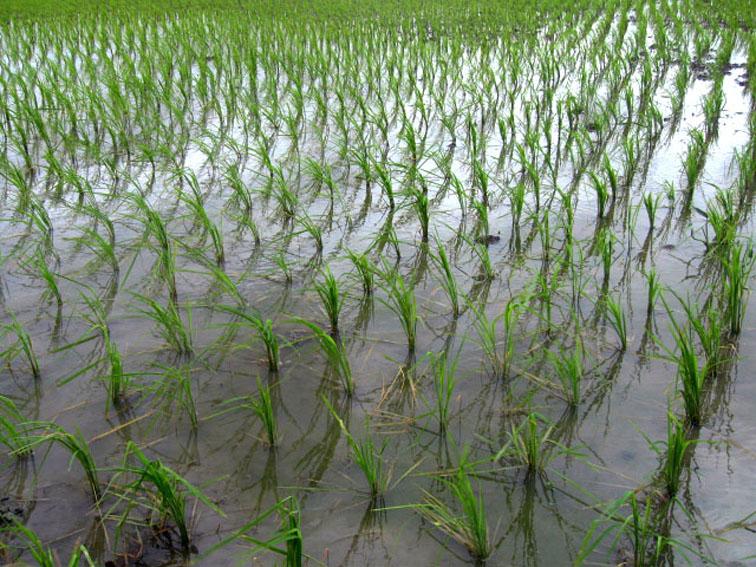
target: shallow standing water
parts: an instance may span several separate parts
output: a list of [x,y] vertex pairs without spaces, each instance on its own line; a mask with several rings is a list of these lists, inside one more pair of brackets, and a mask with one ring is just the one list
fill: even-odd
[[[553,426],[550,463],[536,479],[506,460],[480,465],[474,484],[485,502],[494,551],[489,564],[566,564],[574,560],[602,504],[652,482],[660,462],[648,442],[666,438],[668,408],[680,413],[675,365],[662,355],[672,346],[668,315],[660,301],[648,317],[646,271],[655,267],[676,317],[682,313],[671,292],[703,303],[718,281],[707,255],[705,210],[717,187],[736,187],[739,177],[734,154],[753,142],[742,45],[733,51],[723,83],[724,103],[692,201],[686,202],[682,165],[693,128],[705,128],[701,103],[712,87],[711,78],[692,76],[676,118],[669,103],[676,67],[646,51],[657,73],[650,97],[663,118],[656,142],[639,137],[645,130],[620,102],[602,130],[596,110],[623,99],[610,91],[611,73],[579,56],[595,45],[619,40],[621,59],[640,36],[634,23],[621,33],[617,22],[602,36],[600,21],[557,43],[561,75],[551,101],[544,102],[545,78],[534,71],[556,54],[514,47],[500,38],[484,40],[480,50],[443,35],[428,39],[421,32],[392,47],[397,31],[366,23],[346,28],[344,37],[316,24],[295,36],[280,22],[251,19],[249,29],[221,17],[187,17],[154,22],[135,20],[146,36],[120,37],[132,50],[112,51],[114,75],[87,72],[80,54],[109,48],[75,42],[77,32],[19,26],[2,37],[5,47],[38,33],[32,56],[41,78],[28,97],[44,101],[45,71],[66,60],[93,97],[116,102],[112,83],[127,93],[125,107],[114,106],[113,121],[137,140],[127,156],[81,112],[79,128],[102,143],[98,153],[82,144],[59,145],[60,160],[93,189],[85,194],[114,222],[118,273],[94,255],[85,226],[105,233],[80,206],[75,178],[63,178],[61,194],[39,139],[31,153],[40,170],[28,183],[53,222],[53,252],[45,252],[64,299],[59,313],[30,261],[42,240],[18,209],[18,189],[6,182],[2,231],[2,301],[5,323],[15,317],[29,334],[40,362],[40,378],[34,381],[23,358],[15,358],[3,369],[2,390],[29,420],[49,420],[85,436],[106,480],[121,465],[126,442],[131,440],[202,489],[227,517],[200,506],[191,508],[193,543],[199,555],[287,495],[297,496],[305,550],[311,564],[350,565],[462,564],[472,562],[466,550],[403,505],[421,502],[425,491],[449,498],[440,473],[456,467],[464,450],[481,462],[497,452],[530,411]],[[730,366],[712,388],[707,413],[690,456],[670,535],[690,548],[679,551],[696,563],[711,555],[718,564],[746,564],[756,542],[752,532],[736,524],[754,513],[756,432],[753,415],[756,334],[751,300]],[[125,556],[148,565],[183,563],[182,558],[136,527],[117,542],[109,519],[104,533],[79,468],[61,448],[53,447],[20,464],[8,454],[3,458],[7,505],[63,557],[80,540],[102,561]],[[179,357],[162,341],[135,294],[170,301],[156,264],[156,247],[129,195],[138,191],[164,220],[176,253],[178,300],[197,354]],[[282,343],[280,372],[269,373],[263,344],[222,307],[236,301],[212,276],[212,242],[180,196],[192,193],[172,161],[196,176],[205,208],[222,235],[227,273],[248,308],[272,320]],[[314,284],[328,265],[347,294],[339,325],[357,390],[350,400],[309,332],[294,316],[328,327]],[[419,315],[417,348],[409,354],[405,336],[381,289],[366,299],[346,251],[368,252],[375,266],[395,269],[414,285]],[[132,379],[118,409],[108,403],[104,362],[74,377],[103,354],[99,339],[64,349],[88,332],[83,292],[99,297],[106,305],[110,334]],[[494,376],[475,329],[476,310],[498,317],[512,298],[528,298],[514,329],[514,356],[507,377]],[[381,444],[392,481],[383,499],[372,501],[341,429],[322,401],[327,398],[358,440],[370,432]],[[639,167],[622,181],[623,194],[603,224],[596,221],[596,197],[586,170],[601,172],[603,155],[619,172],[628,172],[623,141],[638,140]],[[585,350],[581,403],[569,407],[545,352],[574,348],[576,320]],[[456,384],[446,433],[437,424],[428,352],[456,357]],[[166,366],[188,369],[199,422],[195,429],[180,406],[154,396],[155,373]],[[410,203],[407,168],[412,161],[407,123],[422,139],[415,180],[424,179],[431,205],[429,246],[420,243],[420,225]],[[254,412],[234,401],[257,394],[256,377],[270,385],[280,435],[276,449],[269,448]],[[494,278],[481,278],[480,214],[470,205],[481,190],[470,156],[475,156],[490,178],[488,247]],[[363,148],[390,169],[399,206],[392,216],[378,178],[366,185],[355,157]],[[455,320],[432,256],[440,246],[450,254],[459,287],[469,300]],[[225,172],[234,163],[253,198],[252,217],[262,237],[258,246],[240,219]],[[580,70],[597,74],[592,105],[579,112],[581,142],[567,142],[566,101],[586,93]],[[565,217],[556,188],[570,191],[574,215],[572,274],[560,273]],[[140,70],[162,76],[152,86],[179,101],[179,85],[193,85],[182,111],[155,100],[123,77],[150,82]],[[627,317],[629,347],[623,352],[600,304],[604,294],[617,298]],[[292,219],[283,218],[275,197],[279,189],[257,143],[262,140],[285,185],[299,196]],[[614,235],[610,278],[605,282],[596,243],[602,225]],[[209,565],[234,564],[251,553],[238,543],[199,561]],[[638,63],[623,79],[637,113],[644,66]],[[332,168],[336,197],[306,167],[307,156]],[[139,103],[164,119],[164,131],[146,132],[140,126]],[[511,196],[518,182],[528,186],[523,214],[516,232]],[[303,115],[296,117],[297,144],[285,120],[294,116],[296,80],[303,80]],[[533,161],[542,183],[539,208],[520,156]],[[650,227],[640,199],[647,193],[660,195],[655,227]],[[19,167],[24,162],[10,129],[4,129],[5,156]],[[16,50],[5,50],[2,74],[29,67]],[[628,551],[611,549],[606,541],[590,559],[609,564]],[[539,274],[551,279],[550,322],[539,294]],[[42,106],[70,134],[70,114]],[[321,227],[323,251],[304,227],[307,219]],[[455,175],[467,200],[464,212],[448,176]],[[393,226],[398,244],[379,243],[378,234]],[[96,41],[115,31],[108,22],[94,25]],[[272,519],[250,533],[265,538],[277,527]],[[173,50],[183,71],[161,69]],[[754,229],[748,213],[738,232],[749,239]],[[252,71],[242,47],[258,54],[256,76]],[[81,95],[74,84],[62,83],[63,97]],[[521,80],[514,79],[510,64],[523,58]],[[330,106],[325,121],[319,116],[322,95]],[[293,274],[288,282],[277,258],[283,258]],[[486,81],[514,97],[494,96]],[[385,103],[386,125],[379,119],[379,102]],[[538,134],[533,154],[526,132]],[[275,558],[255,550],[262,565]],[[441,118],[453,116],[454,136]],[[352,119],[343,135],[343,112]]]

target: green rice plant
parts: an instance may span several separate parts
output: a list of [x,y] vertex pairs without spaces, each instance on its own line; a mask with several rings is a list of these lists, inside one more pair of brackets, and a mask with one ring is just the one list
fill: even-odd
[[48,297],[52,296],[55,300],[59,310],[62,306],[62,296],[56,279],[56,275],[49,268],[44,252],[40,249],[38,249],[35,254],[32,261],[35,268],[46,284],[46,296]]
[[204,202],[196,175],[192,171],[184,172],[184,178],[191,189],[191,196],[181,192],[181,200],[186,204],[205,233],[210,235],[214,250],[216,262],[218,266],[222,266],[225,261],[225,252],[221,233],[218,227],[210,218],[205,208]]
[[69,433],[61,427],[52,423],[39,424],[44,428],[43,432],[31,437],[26,450],[30,450],[39,445],[48,442],[62,446],[71,453],[71,459],[78,461],[84,472],[95,503],[99,503],[103,495],[99,479],[98,470],[93,456],[87,442],[79,430],[74,434]]
[[391,477],[386,470],[383,454],[387,445],[386,440],[378,447],[369,432],[369,421],[365,421],[367,433],[364,440],[358,442],[352,435],[344,422],[327,399],[323,396],[322,400],[336,421],[347,440],[353,460],[363,473],[369,487],[371,499],[375,500],[386,492]]
[[607,318],[618,337],[620,345],[620,351],[624,352],[627,348],[628,343],[627,328],[627,319],[624,310],[619,302],[609,295],[605,299],[605,306],[607,310]]
[[582,341],[578,338],[573,349],[568,353],[561,349],[559,355],[547,350],[547,355],[560,383],[563,392],[569,404],[574,406],[579,404],[581,399],[581,384],[583,376],[583,352]]
[[604,218],[606,205],[609,199],[609,192],[607,183],[600,178],[592,170],[589,174],[591,178],[596,195],[596,199],[598,210],[598,218]]
[[358,253],[351,250],[347,250],[347,255],[355,267],[363,290],[364,295],[368,296],[372,295],[375,284],[375,275],[376,269],[369,257],[364,253]]
[[421,242],[425,244],[429,241],[430,211],[430,202],[426,192],[413,186],[406,190],[411,202],[411,206],[416,215],[420,225],[421,233]]
[[272,372],[277,372],[281,364],[280,355],[280,347],[278,335],[273,331],[273,322],[269,319],[263,320],[262,318],[248,312],[235,307],[225,306],[220,306],[220,309],[238,317],[240,320],[237,324],[245,326],[256,332],[265,345],[269,370]]
[[[624,535],[630,542],[632,556],[628,558],[627,564],[639,567],[659,565],[667,548],[676,543],[656,528],[653,507],[649,501],[643,504],[639,501],[635,491],[629,491],[621,497],[610,504],[599,519],[594,521],[583,540],[575,565],[583,565],[596,548],[603,543],[606,539],[611,537],[614,546]],[[620,510],[629,504],[630,512],[625,518],[620,514]],[[610,522],[609,526],[599,530],[602,524]]]
[[316,282],[314,286],[315,290],[320,298],[322,307],[329,321],[331,334],[335,336],[339,334],[339,317],[345,301],[345,294],[339,288],[338,282],[329,267],[323,272],[324,278],[322,282]]
[[443,243],[436,237],[436,253],[431,253],[431,258],[440,273],[439,283],[445,292],[452,306],[452,314],[455,319],[460,315],[460,292],[458,284],[454,274],[453,268],[450,260]]
[[647,274],[647,285],[648,289],[647,298],[647,317],[652,315],[657,302],[662,293],[662,287],[657,273],[655,269],[650,269]]
[[712,248],[717,252],[726,254],[736,239],[737,235],[739,221],[735,199],[734,192],[717,188],[715,198],[707,202],[706,217],[709,225],[714,230],[714,239]]
[[703,417],[704,403],[704,389],[707,372],[705,364],[700,364],[690,331],[682,328],[670,312],[671,329],[676,348],[672,356],[677,366],[677,378],[682,388],[681,392],[685,411],[688,422],[695,427],[699,426]]
[[672,413],[668,411],[667,424],[667,439],[663,459],[662,477],[669,496],[674,497],[678,492],[680,485],[680,478],[685,467],[686,454],[689,447],[695,443],[687,438],[685,429],[683,423]]
[[[191,549],[187,511],[187,494],[195,498],[221,516],[226,516],[201,491],[159,460],[152,460],[146,457],[143,453],[133,442],[129,441],[126,448],[126,455],[136,457],[137,466],[124,466],[125,471],[133,474],[137,477],[127,488],[128,494],[135,495],[142,494],[146,497],[148,509],[159,516],[161,522],[168,520],[174,524],[179,532],[181,551],[188,555]],[[147,489],[147,485],[151,485],[151,489]]]
[[317,255],[323,252],[323,230],[305,214],[297,219],[297,222],[302,226],[303,232],[307,233],[311,237],[315,244]]
[[[59,563],[58,559],[52,549],[44,545],[38,534],[18,520],[14,518],[10,526],[3,526],[2,531],[22,539],[24,543],[23,547],[24,551],[28,553],[38,567],[58,567]],[[7,544],[0,544],[0,549],[7,547]],[[78,563],[72,565],[77,565]]]
[[373,168],[376,174],[378,182],[389,203],[389,210],[392,211],[395,209],[395,192],[390,170],[388,168],[385,164],[380,163],[376,161],[373,165]]
[[450,407],[457,382],[456,372],[457,360],[449,362],[447,353],[436,355],[432,353],[428,353],[429,362],[433,376],[433,383],[436,402],[436,414],[439,424],[439,430],[444,433],[447,429],[450,417]]
[[[548,464],[554,456],[552,450],[556,445],[551,436],[556,426],[547,423],[544,417],[532,411],[519,426],[512,426],[508,436],[508,441],[493,458],[494,462],[506,457],[519,465],[526,468],[529,474],[540,474],[544,472]],[[546,425],[542,427],[539,423],[543,421]]]
[[23,354],[27,361],[33,377],[38,379],[40,376],[40,368],[38,359],[34,349],[32,338],[18,321],[13,317],[11,322],[3,327],[3,335],[12,333],[17,338],[10,346],[0,353],[0,357],[8,363]]
[[266,432],[268,443],[272,446],[276,445],[277,437],[277,432],[276,419],[271,397],[271,392],[269,387],[262,384],[258,375],[256,380],[258,391],[258,398],[251,401],[251,408],[263,424]]
[[[218,543],[207,550],[199,557],[200,561],[212,556],[220,549],[232,543],[244,542],[253,545],[248,553],[255,553],[260,550],[266,550],[283,557],[285,567],[302,567],[303,547],[301,524],[301,516],[297,501],[290,496],[281,500],[245,524]],[[280,526],[275,535],[268,539],[263,541],[248,533],[276,513],[280,516]]]
[[279,165],[273,169],[273,195],[278,205],[278,212],[286,219],[290,219],[295,216],[299,201],[298,197],[294,190],[290,188]]
[[408,349],[410,353],[414,352],[416,346],[418,315],[414,284],[406,282],[399,272],[384,266],[383,277],[385,284],[384,288],[387,294],[386,300],[380,300],[398,316],[407,340]]
[[524,184],[519,183],[512,188],[509,194],[513,218],[513,226],[517,227],[519,225],[524,207],[525,200],[526,188]]
[[[519,316],[520,304],[516,299],[510,299],[501,314],[491,319],[487,315],[483,309],[478,309],[471,305],[475,318],[473,323],[482,348],[490,363],[495,376],[503,378],[508,375],[514,353],[514,343],[515,339],[514,328]],[[504,349],[499,348],[499,325],[503,326],[504,336]]]
[[323,352],[342,383],[342,385],[347,396],[352,396],[355,389],[351,367],[346,349],[341,341],[336,340],[317,325],[302,318],[296,318],[292,321],[303,325],[310,329],[314,334]]
[[415,505],[415,509],[435,527],[465,547],[473,558],[478,561],[483,561],[490,556],[493,550],[490,540],[483,495],[481,491],[476,492],[470,479],[469,466],[465,453],[455,471],[448,477],[442,477],[441,480],[453,499],[459,512],[429,492],[425,492],[422,504]]
[[157,365],[158,372],[156,372],[145,390],[154,397],[155,405],[161,405],[167,415],[175,414],[175,407],[182,409],[189,418],[192,428],[196,429],[198,425],[198,418],[196,404],[192,386],[191,368],[188,364],[177,366]]
[[649,225],[649,232],[654,231],[656,215],[662,196],[660,193],[644,193],[642,199],[647,216]]
[[706,154],[708,150],[708,146],[703,133],[697,129],[693,129],[690,133],[690,140],[686,154],[683,160],[683,166],[686,178],[687,195],[692,195],[703,170]]
[[724,308],[724,321],[728,327],[731,335],[736,337],[741,331],[743,321],[745,317],[748,304],[747,300],[750,290],[748,283],[756,260],[751,242],[744,244],[738,242],[729,247],[728,254],[723,258],[722,263],[724,273],[723,284]]
[[291,267],[287,261],[285,256],[283,252],[279,251],[274,257],[274,261],[276,265],[281,271],[283,273],[285,282],[289,285],[293,280],[293,276],[292,272]]
[[0,395],[0,444],[6,447],[8,454],[21,458],[29,454],[29,441],[28,436],[29,430],[29,426],[23,416],[17,408],[16,404],[8,397]]
[[179,355],[191,355],[194,351],[192,343],[191,320],[191,312],[189,312],[189,319],[186,325],[183,320],[177,305],[170,301],[167,306],[163,306],[155,300],[133,292],[134,297],[144,304],[146,308],[137,310],[156,323],[163,338]]

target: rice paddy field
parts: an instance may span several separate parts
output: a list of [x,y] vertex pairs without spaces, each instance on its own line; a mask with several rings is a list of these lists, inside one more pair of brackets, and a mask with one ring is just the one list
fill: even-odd
[[5,0],[0,12],[0,562],[35,565],[327,565],[756,565],[756,307],[751,296],[756,172],[756,12],[753,0],[512,0],[366,0],[65,2]]

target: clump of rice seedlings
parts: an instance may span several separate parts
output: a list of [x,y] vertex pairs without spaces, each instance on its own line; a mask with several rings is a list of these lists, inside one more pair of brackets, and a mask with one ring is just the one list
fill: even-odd
[[[495,376],[503,378],[508,375],[514,351],[514,327],[518,319],[520,303],[511,298],[502,313],[491,320],[483,309],[472,308],[475,314],[474,324],[481,346],[489,361]],[[499,333],[498,329],[501,324],[504,334],[504,348],[500,350],[499,341]]]
[[650,269],[647,274],[647,285],[648,289],[647,298],[647,317],[652,315],[657,302],[662,293],[662,287],[657,273],[655,269]]
[[714,241],[712,247],[717,252],[727,253],[736,239],[739,219],[738,218],[734,195],[734,191],[728,191],[717,188],[715,198],[707,203],[706,217],[708,222],[714,232]]
[[147,458],[144,454],[133,442],[129,441],[126,450],[126,456],[135,455],[137,466],[124,465],[124,472],[133,473],[137,478],[127,486],[128,495],[143,496],[143,502],[151,514],[156,513],[162,523],[169,521],[178,529],[182,553],[188,554],[191,550],[188,520],[187,515],[187,494],[195,498],[221,516],[226,516],[202,492],[177,473],[160,461]]
[[276,443],[277,437],[277,432],[276,419],[271,397],[271,392],[269,387],[262,384],[259,377],[257,377],[258,398],[251,401],[251,406],[253,411],[261,421],[265,429],[268,442],[273,447]]
[[693,129],[690,133],[690,140],[686,154],[683,160],[683,166],[686,178],[686,186],[688,196],[692,195],[697,184],[704,167],[705,158],[708,148],[704,135],[699,129]]
[[324,278],[322,282],[315,282],[315,290],[320,298],[322,307],[329,321],[331,334],[335,336],[339,334],[339,316],[343,307],[345,299],[345,294],[339,288],[338,282],[329,267],[324,272]]
[[164,408],[169,415],[173,415],[176,405],[183,410],[189,418],[192,429],[196,429],[198,425],[198,415],[192,386],[191,369],[189,365],[173,366],[158,365],[159,371],[145,390],[153,395],[157,403],[162,402]]
[[649,232],[654,231],[656,215],[662,195],[659,193],[656,194],[652,193],[644,193],[642,200],[647,215],[649,226]]
[[627,328],[627,319],[624,310],[619,302],[609,295],[604,299],[607,312],[607,318],[618,337],[619,341],[619,349],[624,352],[627,348],[628,343]]
[[347,396],[352,396],[355,388],[351,367],[346,349],[340,340],[336,340],[317,325],[302,318],[295,318],[294,321],[307,327],[314,333],[323,352],[342,383],[342,385]]
[[[519,426],[512,425],[508,441],[496,455],[493,460],[496,461],[504,457],[509,458],[519,465],[527,469],[528,474],[540,474],[544,472],[546,467],[553,457],[553,449],[555,442],[550,438],[555,426],[547,424],[544,417],[532,411]],[[541,422],[546,424],[542,427]]]
[[704,403],[704,388],[707,371],[705,363],[701,364],[695,348],[690,330],[684,330],[670,313],[671,327],[676,349],[672,356],[677,366],[677,377],[682,387],[681,391],[686,417],[689,423],[695,427],[699,426],[703,417]]
[[[621,497],[610,504],[601,517],[592,524],[583,541],[575,565],[583,565],[590,554],[607,539],[611,537],[614,545],[624,536],[630,540],[631,550],[631,556],[627,562],[635,567],[643,567],[647,565],[658,565],[669,546],[674,542],[666,535],[657,530],[653,513],[653,507],[649,501],[643,504],[639,501],[635,491],[629,491]],[[620,516],[620,510],[629,504],[630,512],[626,517]],[[607,520],[612,524],[598,532],[598,528]]]
[[[20,538],[24,541],[24,551],[29,553],[37,566],[42,567],[58,567],[60,563],[53,550],[45,545],[36,533],[17,519],[14,518],[10,526],[4,526],[2,531],[6,532]],[[78,565],[78,562],[69,564],[74,566]],[[1,547],[6,547],[6,544]]]
[[680,478],[685,466],[686,454],[689,447],[695,443],[687,438],[686,433],[683,423],[673,413],[668,412],[666,445],[663,457],[662,477],[669,496],[672,497],[676,495],[680,486]]
[[379,184],[389,203],[389,210],[392,211],[395,209],[395,190],[390,171],[387,166],[378,162],[374,162],[373,167]]
[[11,322],[3,327],[3,335],[11,334],[15,335],[16,339],[10,346],[0,353],[0,357],[9,363],[21,355],[25,357],[34,378],[40,378],[40,370],[39,361],[35,352],[31,336],[27,332],[19,322],[13,317]]
[[421,242],[425,245],[429,240],[430,214],[430,203],[426,192],[412,185],[407,191],[409,197],[411,201],[412,208],[416,215],[420,225],[421,233]]
[[458,284],[454,274],[452,265],[443,243],[436,239],[436,245],[437,253],[431,253],[432,260],[440,273],[440,284],[447,296],[452,306],[452,314],[455,319],[460,315],[460,292]]
[[579,404],[581,399],[581,385],[583,374],[583,352],[582,341],[578,338],[573,349],[568,352],[564,349],[560,349],[559,355],[547,350],[547,355],[559,381],[563,392],[566,399],[569,404],[574,406]]
[[428,353],[429,362],[433,377],[433,383],[436,402],[436,415],[439,424],[439,428],[442,433],[446,431],[449,423],[450,415],[450,408],[457,382],[456,372],[457,360],[449,362],[447,352],[436,356],[432,353]]
[[28,426],[23,416],[17,408],[16,405],[10,398],[0,395],[0,445],[5,446],[9,454],[13,455],[19,459],[29,454]]
[[315,244],[316,254],[321,254],[323,250],[323,238],[322,229],[305,214],[298,218],[297,220],[302,227],[303,231],[311,237]]
[[597,214],[599,219],[604,218],[605,214],[606,205],[609,199],[609,192],[607,183],[597,176],[593,171],[589,172],[596,195],[596,199],[598,210]]
[[205,233],[210,235],[214,250],[216,262],[218,266],[222,266],[225,261],[225,254],[222,236],[220,231],[216,224],[212,221],[207,213],[196,175],[192,171],[185,172],[184,177],[192,191],[192,195],[181,194],[182,201],[187,205]]
[[724,307],[724,318],[732,337],[740,334],[748,303],[747,299],[749,292],[748,284],[752,270],[756,261],[750,241],[747,245],[736,243],[729,247],[728,255],[724,257],[722,262],[724,274],[723,283]]
[[134,292],[133,296],[147,306],[143,309],[139,309],[139,312],[151,319],[157,324],[161,335],[166,342],[180,355],[191,355],[194,351],[191,330],[191,312],[189,312],[189,322],[185,324],[179,312],[178,306],[170,300],[165,307],[155,300]]
[[378,447],[369,432],[369,421],[365,421],[368,432],[364,440],[358,442],[352,435],[344,422],[327,399],[323,396],[323,401],[336,421],[347,440],[353,460],[363,473],[369,487],[371,499],[376,499],[384,494],[390,480],[390,476],[386,470],[383,454],[387,445],[386,440]]
[[71,454],[71,459],[78,461],[84,472],[95,503],[100,502],[102,495],[102,491],[96,464],[87,442],[79,431],[75,434],[69,433],[61,427],[51,423],[43,424],[45,430],[40,434],[33,437],[28,446],[28,450],[46,442],[58,444],[68,450]]
[[275,372],[279,370],[280,364],[280,348],[278,335],[273,331],[273,322],[269,319],[264,320],[255,315],[237,308],[228,306],[221,306],[220,309],[238,317],[240,321],[234,324],[246,326],[256,332],[265,345],[269,371]]
[[414,284],[405,282],[405,280],[397,270],[386,267],[382,273],[385,284],[384,288],[387,294],[387,299],[381,301],[388,307],[398,316],[407,340],[408,349],[410,353],[414,352],[416,344],[418,316]]
[[358,253],[351,250],[347,250],[347,254],[357,271],[358,277],[362,287],[364,295],[368,296],[372,295],[375,284],[375,276],[376,270],[372,262],[365,253]]
[[291,267],[287,261],[285,256],[283,252],[279,251],[274,257],[273,259],[276,265],[281,271],[284,276],[284,281],[289,285],[293,280],[293,275]]
[[46,298],[50,297],[54,298],[58,309],[62,309],[62,298],[55,274],[49,268],[44,252],[40,249],[38,249],[35,254],[32,261],[35,268],[46,284]]
[[483,561],[491,555],[492,549],[489,534],[483,495],[481,491],[476,492],[471,482],[469,470],[470,465],[465,454],[454,472],[449,476],[440,479],[449,492],[459,511],[451,507],[440,499],[426,491],[422,503],[414,506],[420,513],[424,517],[434,526],[465,547],[473,558],[478,561]]
[[280,167],[276,166],[274,169],[273,184],[273,195],[278,205],[278,210],[284,219],[289,219],[294,218],[299,202],[298,196],[289,186]]
[[169,234],[166,224],[158,213],[150,207],[145,198],[139,193],[134,193],[131,198],[144,217],[145,231],[145,238],[152,234],[158,242],[158,261],[160,268],[161,274],[168,287],[170,303],[178,305],[178,298],[176,282],[176,269],[175,256],[173,242]]

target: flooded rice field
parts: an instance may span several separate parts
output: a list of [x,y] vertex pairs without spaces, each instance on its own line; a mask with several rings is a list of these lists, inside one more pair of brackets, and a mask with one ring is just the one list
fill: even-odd
[[307,24],[274,12],[192,12],[158,18],[127,15],[8,22],[0,34],[0,315],[2,319],[0,546],[3,560],[52,565],[388,565],[749,564],[755,560],[756,428],[756,309],[749,293],[753,264],[753,198],[756,187],[756,36],[751,28],[684,2],[596,4],[542,18],[535,7],[518,17],[494,10],[462,16],[438,7],[411,18],[385,10],[374,17],[313,17]]

